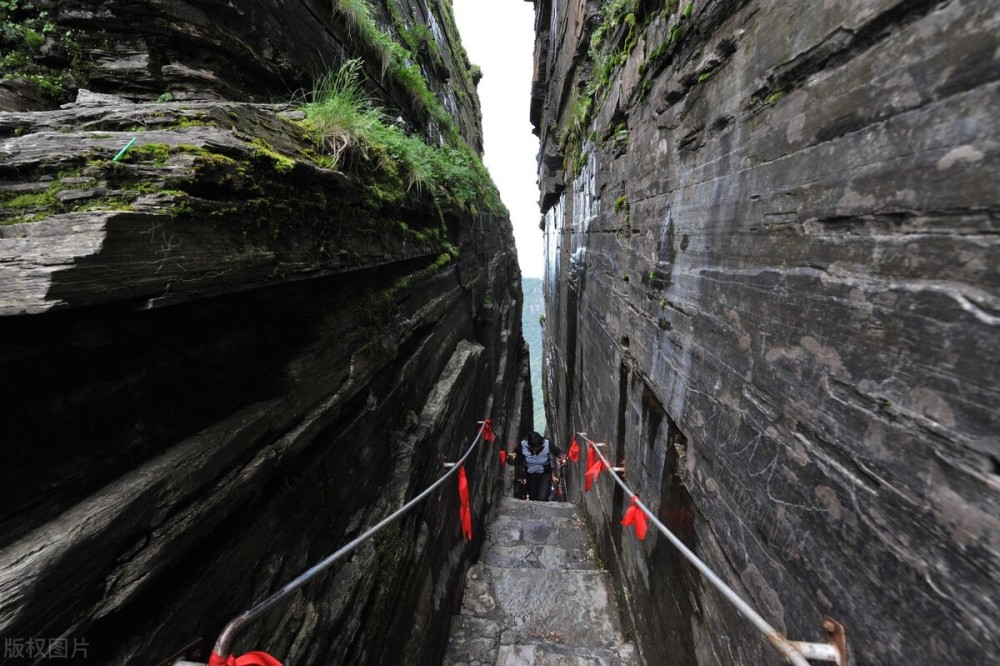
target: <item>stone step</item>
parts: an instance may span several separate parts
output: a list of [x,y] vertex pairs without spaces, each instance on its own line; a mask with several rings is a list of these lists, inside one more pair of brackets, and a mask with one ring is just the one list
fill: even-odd
[[500,568],[479,563],[470,568],[461,614],[496,621],[503,625],[503,644],[528,643],[547,636],[558,637],[558,642],[579,647],[612,648],[624,642],[614,604],[610,576],[607,572],[575,570],[571,571],[524,568]]
[[500,645],[495,662],[496,666],[638,666],[640,662],[633,644],[626,644],[612,648],[590,648],[547,643],[543,644]]
[[595,569],[596,561],[583,523],[573,504],[534,502],[503,498],[489,527],[480,560],[468,570],[461,615],[452,617],[451,635],[443,665],[454,666],[637,666],[640,662],[634,646],[624,641],[609,573]]
[[587,536],[578,518],[553,516],[543,517],[500,515],[495,518],[488,531],[482,562],[495,566],[536,568],[542,566],[557,569],[594,569],[594,556]]
[[572,503],[564,502],[540,502],[521,500],[510,497],[502,497],[495,515],[506,515],[538,517],[545,516],[551,517],[572,518],[577,517],[576,507]]
[[515,645],[503,642],[503,625],[497,621],[467,616],[454,616],[452,622],[451,637],[441,666],[478,666],[482,665],[513,666],[638,666],[640,662],[631,643],[608,648],[572,646],[562,643],[560,635],[552,635],[549,640],[524,641]]
[[484,564],[500,568],[526,568],[556,570],[596,570],[597,566],[591,549],[567,549],[559,546],[543,545],[520,545],[508,546],[494,545],[482,555],[480,561]]

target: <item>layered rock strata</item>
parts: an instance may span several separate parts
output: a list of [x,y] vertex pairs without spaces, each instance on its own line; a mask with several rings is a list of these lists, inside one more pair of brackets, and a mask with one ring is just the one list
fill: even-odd
[[[851,664],[984,663],[997,653],[1000,606],[992,593],[1000,581],[1000,452],[997,433],[1000,377],[1000,243],[997,236],[1000,79],[1000,15],[985,2],[758,2],[730,0],[658,3],[539,0],[537,10],[536,72],[532,116],[542,142],[539,170],[546,231],[546,385],[549,422],[561,446],[579,429],[609,443],[612,458],[626,466],[628,483],[688,545],[780,631],[797,640],[823,641],[822,618],[830,615],[846,627]],[[598,535],[598,548],[633,603],[636,635],[646,663],[782,663],[763,638],[657,534],[639,543],[618,525],[630,498],[604,483],[580,499]]]
[[[447,192],[413,186],[388,197],[375,160],[359,155],[337,167],[305,130],[298,105],[254,103],[265,93],[292,96],[302,82],[370,49],[321,3],[60,2],[43,4],[89,60],[89,86],[61,109],[0,113],[0,366],[5,463],[0,470],[0,635],[22,641],[69,640],[96,663],[159,663],[180,656],[203,660],[226,622],[386,516],[441,476],[443,463],[463,454],[486,416],[504,441],[530,424],[531,398],[520,316],[522,294],[510,223],[501,210],[460,206]],[[451,483],[239,635],[234,652],[263,649],[290,663],[434,663],[443,653],[445,632],[477,543],[460,540],[455,483]],[[426,26],[432,63],[414,62],[451,117],[450,126],[428,100],[412,100],[368,58],[370,92],[428,143],[478,144],[475,91],[460,82],[470,78],[445,5],[429,2],[374,6],[375,22],[391,37],[393,25]],[[494,447],[480,446],[467,461],[477,536],[499,493]],[[35,644],[18,656],[43,662]],[[170,72],[199,73],[182,86]]]

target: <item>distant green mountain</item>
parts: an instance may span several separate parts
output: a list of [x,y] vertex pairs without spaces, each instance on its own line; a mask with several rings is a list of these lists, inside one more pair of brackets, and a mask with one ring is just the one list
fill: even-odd
[[523,335],[529,347],[534,414],[534,430],[544,434],[546,429],[543,395],[542,372],[542,329],[539,321],[544,312],[544,294],[542,278],[525,278],[521,281],[524,295],[523,316]]

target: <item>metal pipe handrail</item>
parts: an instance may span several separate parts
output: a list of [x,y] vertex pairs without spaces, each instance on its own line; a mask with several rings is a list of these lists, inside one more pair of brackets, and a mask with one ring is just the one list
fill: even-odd
[[[810,666],[803,654],[805,652],[815,659],[822,659],[840,664],[839,653],[827,644],[804,643],[791,641],[774,628],[733,590],[727,585],[670,530],[657,519],[649,509],[615,472],[609,461],[600,450],[598,443],[590,439],[585,432],[576,433],[585,439],[593,448],[618,485],[631,497],[635,497],[635,503],[650,520],[693,565],[745,616],[760,630],[771,644],[787,661],[795,666]],[[832,656],[828,650],[833,650]]]
[[453,474],[469,456],[482,439],[484,430],[489,419],[483,420],[475,438],[464,454],[444,475],[407,503],[353,540],[305,571],[280,589],[254,606],[232,619],[225,627],[217,640],[213,649],[213,653],[227,658],[236,636],[242,628],[282,601],[295,591],[367,540],[425,498]]

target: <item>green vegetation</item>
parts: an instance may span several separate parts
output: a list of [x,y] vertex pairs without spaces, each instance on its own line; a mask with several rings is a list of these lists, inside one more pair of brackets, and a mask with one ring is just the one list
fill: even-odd
[[254,156],[258,158],[266,158],[272,161],[275,170],[280,173],[284,173],[290,171],[294,168],[295,161],[275,151],[269,147],[263,139],[256,137],[251,142],[255,147],[254,152]]
[[395,1],[391,0],[386,3],[396,29],[411,54],[418,56],[427,64],[441,69],[445,68],[445,64],[434,36],[429,27],[420,23],[407,26],[400,15],[399,8]]
[[667,44],[661,43],[649,53],[648,58],[649,62],[654,62],[658,60],[663,57],[666,53],[668,48]]
[[[418,67],[414,62],[415,58],[412,53],[379,29],[372,16],[372,9],[366,0],[334,0],[334,12],[346,21],[352,34],[380,61],[383,74],[406,90],[416,110],[435,122],[450,143],[455,146],[461,140],[452,118],[440,101],[429,89]],[[405,33],[413,39],[420,39],[419,29],[415,38],[410,30]]]
[[642,82],[639,96],[639,100],[642,101],[646,99],[650,93],[652,89],[652,82],[648,80]]
[[[83,51],[73,36],[73,30],[59,26],[46,7],[52,3],[38,4],[29,0],[0,0],[0,78],[11,80],[22,80],[33,84],[40,94],[53,104],[69,101],[72,83],[86,84],[91,67],[84,57]],[[61,45],[65,63],[42,64],[39,53],[47,41]]]
[[[588,54],[594,65],[594,73],[588,88],[588,93],[593,95],[607,88],[613,73],[626,62],[638,39],[638,19],[637,15],[642,5],[641,0],[608,0],[600,7],[601,22],[591,35]],[[628,27],[623,39],[613,40],[609,39],[612,32],[622,25]]]
[[625,122],[618,122],[609,128],[606,137],[615,150],[620,152],[626,150],[629,140],[629,131]]
[[[647,4],[641,0],[605,0],[600,9],[601,21],[591,34],[587,56],[593,64],[591,78],[586,82],[585,91],[574,101],[563,133],[558,140],[564,156],[564,167],[569,174],[576,175],[583,161],[583,145],[594,106],[594,102],[606,95],[615,72],[627,62],[638,41],[639,37],[655,14],[649,14]],[[679,41],[684,32],[683,24],[694,12],[694,2],[687,2],[678,13],[679,0],[667,0],[660,11],[668,18],[667,40],[650,51],[645,61],[638,66],[638,75],[643,78],[654,64],[667,57],[671,47]],[[652,88],[652,81],[644,80],[639,88],[639,100],[647,99]],[[699,74],[698,81],[703,81],[713,74],[710,70]],[[613,144],[619,149],[624,147],[619,139]]]
[[[571,107],[565,130],[558,140],[564,156],[564,167],[569,174],[577,174],[584,160],[582,154],[584,141],[596,101],[606,96],[615,72],[625,64],[638,42],[639,37],[655,14],[648,11],[647,4],[641,0],[605,0],[600,9],[600,22],[591,34],[587,56],[592,63],[591,77]],[[678,41],[682,33],[682,22],[693,13],[693,3],[688,2],[680,13],[674,16],[679,4],[676,0],[664,2],[662,13],[670,16],[671,26],[666,43],[659,44],[638,67],[640,77],[645,76],[651,65],[666,57],[671,45]],[[639,99],[645,99],[653,87],[648,79],[639,87]]]
[[371,135],[375,126],[384,123],[381,114],[374,106],[358,79],[362,70],[362,60],[348,60],[338,71],[328,73],[318,81],[304,110],[307,116],[305,126],[313,141],[327,151],[337,161],[354,141],[363,145]]
[[120,160],[124,162],[152,162],[157,166],[165,164],[169,157],[170,151],[170,147],[166,144],[146,144],[137,146],[133,145]]
[[768,95],[763,102],[767,105],[774,105],[783,98],[787,94],[782,90],[777,90]]
[[339,164],[350,156],[352,167],[367,169],[371,178],[366,181],[370,201],[379,206],[399,206],[413,189],[418,194],[429,192],[439,204],[474,214],[485,212],[502,215],[506,212],[488,174],[477,156],[463,143],[457,146],[431,146],[415,136],[407,135],[403,128],[388,121],[383,111],[374,106],[360,82],[361,61],[352,59],[320,82],[303,108],[306,115],[303,125],[315,144]]
[[65,202],[60,200],[58,193],[79,187],[79,185],[67,185],[63,180],[67,178],[78,178],[83,171],[82,167],[63,171],[43,190],[19,194],[12,192],[0,192],[0,226],[20,223],[35,222],[60,213],[99,210],[111,211],[118,210],[131,210],[131,203],[141,192],[130,192],[122,191],[111,194],[95,194],[89,197]]

